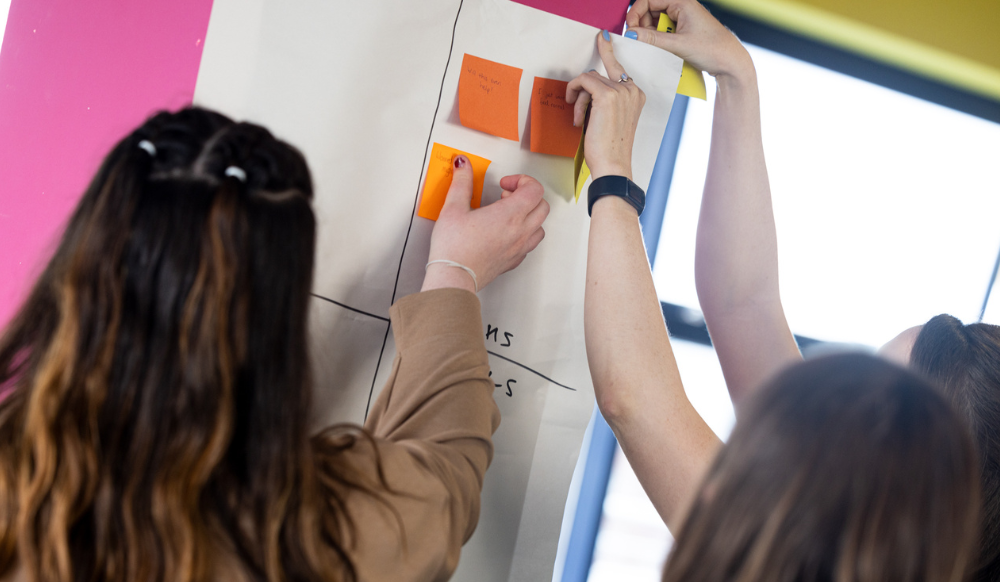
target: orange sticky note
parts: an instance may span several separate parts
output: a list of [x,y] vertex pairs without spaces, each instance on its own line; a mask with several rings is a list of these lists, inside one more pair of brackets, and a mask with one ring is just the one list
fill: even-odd
[[463,60],[459,81],[459,116],[462,126],[508,139],[518,141],[518,98],[519,86],[522,70],[517,68],[465,54]]
[[567,82],[558,80],[535,77],[532,92],[530,118],[530,148],[532,152],[568,157],[574,157],[578,147],[582,129],[573,126],[573,106],[565,101]]
[[454,157],[460,154],[467,156],[471,162],[473,171],[473,195],[471,203],[471,208],[480,208],[483,188],[486,173],[491,161],[481,157],[434,142],[432,149],[420,202],[417,212],[418,216],[432,220],[437,220],[449,191],[452,179]]

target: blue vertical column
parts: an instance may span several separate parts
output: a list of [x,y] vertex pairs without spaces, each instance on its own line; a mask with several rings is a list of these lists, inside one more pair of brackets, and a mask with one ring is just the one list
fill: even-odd
[[[593,430],[585,466],[561,582],[586,582],[590,570],[613,460],[617,445],[616,437],[595,405]],[[688,100],[686,96],[676,95],[647,192],[646,207],[640,218],[647,254],[651,265],[654,261],[686,112]]]

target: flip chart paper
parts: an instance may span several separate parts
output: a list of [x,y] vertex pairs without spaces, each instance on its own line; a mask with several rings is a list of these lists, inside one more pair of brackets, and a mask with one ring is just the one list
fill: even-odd
[[[458,87],[464,53],[522,69],[525,76],[569,79],[588,69],[603,70],[595,50],[596,29],[506,0],[425,0],[416,11],[404,0],[351,4],[324,0],[214,0],[194,102],[262,124],[303,151],[313,172],[318,235],[310,327],[315,399],[314,429],[343,421],[360,422],[390,373],[395,350],[387,310],[395,299],[420,290],[433,222],[415,218],[434,142],[492,159],[483,189],[483,206],[500,198],[499,177],[524,172],[543,184],[550,207],[545,240],[518,268],[497,278],[479,293],[501,425],[494,437],[495,457],[485,479],[477,531],[464,548],[453,581],[498,582],[550,580],[569,483],[594,402],[583,337],[583,303],[589,221],[584,206],[573,204],[572,159],[532,153],[527,144],[503,139],[463,126],[459,116]],[[655,47],[613,37],[615,55],[647,95],[633,150],[633,181],[646,186],[663,136],[681,66],[680,59]],[[405,12],[409,21],[389,35],[373,35],[364,28],[340,26],[342,22],[393,21]],[[354,80],[368,78],[374,69],[393,81],[394,90],[366,92]],[[517,128],[526,127],[533,83],[519,83]],[[352,47],[352,59],[343,59],[343,46]]]
[[532,92],[530,116],[530,150],[534,152],[574,158],[583,128],[573,126],[573,106],[565,101],[566,90],[568,82],[559,80],[535,77]]
[[629,4],[628,0],[513,0],[519,3],[601,29],[617,33],[623,30],[625,18]]
[[458,90],[459,100],[459,114],[462,125],[474,129],[518,142],[518,103],[519,87],[522,69],[483,59],[469,54],[464,54]]
[[487,159],[440,144],[434,142],[426,173],[426,177],[417,214],[421,217],[436,221],[445,202],[451,184],[453,171],[453,161],[456,156],[463,154],[469,158],[473,171],[473,194],[470,206],[475,209],[481,206],[482,191],[486,173],[491,162]]
[[[702,72],[685,61],[683,64],[681,75],[677,89],[677,93],[686,96],[707,100],[707,90]],[[657,26],[657,30],[661,32],[668,32],[673,33],[676,29],[675,23],[668,17],[666,13],[661,13]]]

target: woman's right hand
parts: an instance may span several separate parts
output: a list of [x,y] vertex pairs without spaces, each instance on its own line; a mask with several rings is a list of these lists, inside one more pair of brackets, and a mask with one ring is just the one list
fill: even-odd
[[[447,197],[432,234],[428,261],[443,260],[456,262],[470,268],[476,275],[476,282],[480,291],[499,275],[518,266],[544,237],[543,223],[549,212],[549,204],[543,199],[544,189],[539,182],[527,175],[513,175],[502,178],[500,184],[503,190],[500,200],[478,209],[471,209],[473,190],[473,172],[469,159],[460,155],[453,160],[453,178]],[[457,287],[475,291],[472,278],[461,269],[441,263],[428,265],[422,291],[445,287]]]
[[593,70],[578,76],[567,84],[566,102],[574,105],[574,125],[579,126],[583,125],[587,106],[591,105],[590,119],[586,129],[584,148],[587,164],[594,179],[607,175],[620,175],[631,179],[632,147],[641,111],[645,102],[645,95],[631,79],[626,82],[619,81],[626,72],[614,55],[608,31],[602,31],[597,38],[598,51],[610,77],[605,77]]
[[[742,80],[754,70],[749,54],[734,34],[719,22],[697,0],[636,0],[627,14],[626,20],[629,30],[635,32],[638,40],[664,49],[682,58],[693,66],[714,76],[729,76]],[[660,32],[656,30],[659,17],[663,11],[676,23],[676,33]]]

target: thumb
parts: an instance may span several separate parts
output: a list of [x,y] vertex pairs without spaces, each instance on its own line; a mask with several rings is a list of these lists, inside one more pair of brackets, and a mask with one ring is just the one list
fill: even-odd
[[451,184],[444,204],[444,208],[454,207],[462,209],[467,211],[471,209],[471,203],[473,195],[473,172],[470,160],[465,155],[457,155],[452,162],[453,168]]
[[639,27],[629,29],[637,34],[637,40],[660,48],[666,50],[679,56],[678,51],[683,49],[683,41],[678,39],[676,33],[660,32],[652,29]]

